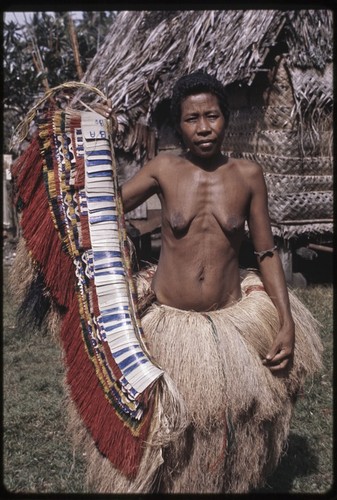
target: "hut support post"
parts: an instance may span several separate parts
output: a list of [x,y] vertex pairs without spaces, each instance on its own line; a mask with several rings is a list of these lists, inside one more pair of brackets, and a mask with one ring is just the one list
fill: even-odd
[[282,239],[280,244],[279,247],[279,253],[282,265],[284,270],[286,282],[291,285],[293,281],[293,262],[292,251],[290,247],[290,243],[283,239]]

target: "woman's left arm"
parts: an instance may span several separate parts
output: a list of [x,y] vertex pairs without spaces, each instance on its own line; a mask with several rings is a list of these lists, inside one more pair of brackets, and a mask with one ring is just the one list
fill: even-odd
[[256,164],[252,164],[249,178],[251,195],[248,218],[248,223],[251,237],[257,256],[262,281],[265,289],[277,309],[280,323],[280,329],[264,361],[271,371],[278,372],[287,367],[293,356],[295,340],[295,332],[294,323],[290,307],[288,291],[282,264],[275,245],[272,233],[268,210],[268,198],[266,186],[261,167]]

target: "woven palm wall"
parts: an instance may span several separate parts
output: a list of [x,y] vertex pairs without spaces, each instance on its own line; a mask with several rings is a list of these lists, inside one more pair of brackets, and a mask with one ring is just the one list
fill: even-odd
[[[321,74],[315,70],[302,70],[290,67],[285,56],[277,56],[274,61],[275,65],[268,71],[268,80],[260,88],[261,105],[245,105],[233,111],[224,142],[225,149],[233,156],[248,158],[259,163],[263,167],[269,195],[269,210],[274,234],[287,238],[309,233],[332,233],[333,207],[332,118],[332,68],[329,64]],[[314,106],[310,107],[310,95],[324,96],[325,102],[321,108]]]

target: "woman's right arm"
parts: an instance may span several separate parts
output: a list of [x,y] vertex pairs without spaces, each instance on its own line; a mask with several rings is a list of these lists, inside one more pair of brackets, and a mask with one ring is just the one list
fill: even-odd
[[155,175],[155,170],[158,162],[156,157],[141,168],[136,174],[122,185],[121,190],[121,194],[125,213],[126,213],[136,208],[154,194],[159,193],[159,184]]
[[[121,188],[121,193],[124,211],[126,213],[136,208],[154,194],[159,193],[159,185],[156,178],[155,170],[160,160],[155,158],[141,168],[134,176],[123,184]],[[103,116],[108,119],[112,117],[113,113],[111,99],[108,99],[95,103],[94,109]]]

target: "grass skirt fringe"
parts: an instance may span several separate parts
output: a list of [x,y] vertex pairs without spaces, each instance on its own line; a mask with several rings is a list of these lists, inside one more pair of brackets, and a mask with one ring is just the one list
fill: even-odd
[[[244,493],[263,485],[267,477],[276,467],[286,444],[293,407],[298,393],[307,378],[320,368],[322,348],[317,321],[291,291],[289,296],[296,329],[296,341],[293,366],[283,377],[274,375],[260,361],[267,353],[279,328],[277,312],[268,295],[262,290],[249,291],[249,287],[262,284],[259,277],[255,272],[243,272],[242,277],[242,298],[233,305],[221,310],[204,313],[180,310],[164,305],[152,304],[143,317],[142,323],[149,349],[153,357],[165,371],[166,380],[161,386],[156,413],[138,475],[134,481],[130,481],[113,468],[110,462],[100,456],[93,445],[90,455],[88,474],[90,491],[117,493],[146,493],[150,492],[173,493]],[[171,436],[169,419],[172,414],[172,403],[165,392],[175,392],[177,412],[181,408],[188,413],[180,416],[181,429]]]
[[[16,254],[14,262],[10,269],[9,278],[9,291],[14,302],[18,308],[18,323],[22,326],[32,325],[39,326],[39,329],[46,328],[54,341],[60,345],[60,338],[61,312],[54,302],[48,300],[49,294],[43,282],[38,290],[34,284],[39,276],[38,264],[33,259],[27,248],[24,237],[20,237],[16,249]],[[43,296],[47,297],[47,305],[43,315],[38,309],[42,301],[37,297],[39,293]],[[36,318],[40,314],[41,318]],[[36,301],[34,308],[34,300]],[[31,299],[29,302],[29,295]]]
[[67,388],[66,381],[64,381],[64,405],[67,409],[68,419],[68,431],[72,436],[74,448],[79,450],[85,455],[87,463],[86,479],[88,492],[103,493],[141,493],[155,491],[156,487],[155,483],[158,471],[163,463],[163,457],[162,448],[168,445],[173,440],[177,440],[184,432],[188,424],[187,415],[184,403],[169,377],[165,374],[158,382],[157,400],[147,441],[144,445],[144,450],[137,476],[132,480],[113,467],[112,463],[99,452],[92,438],[83,424]]

